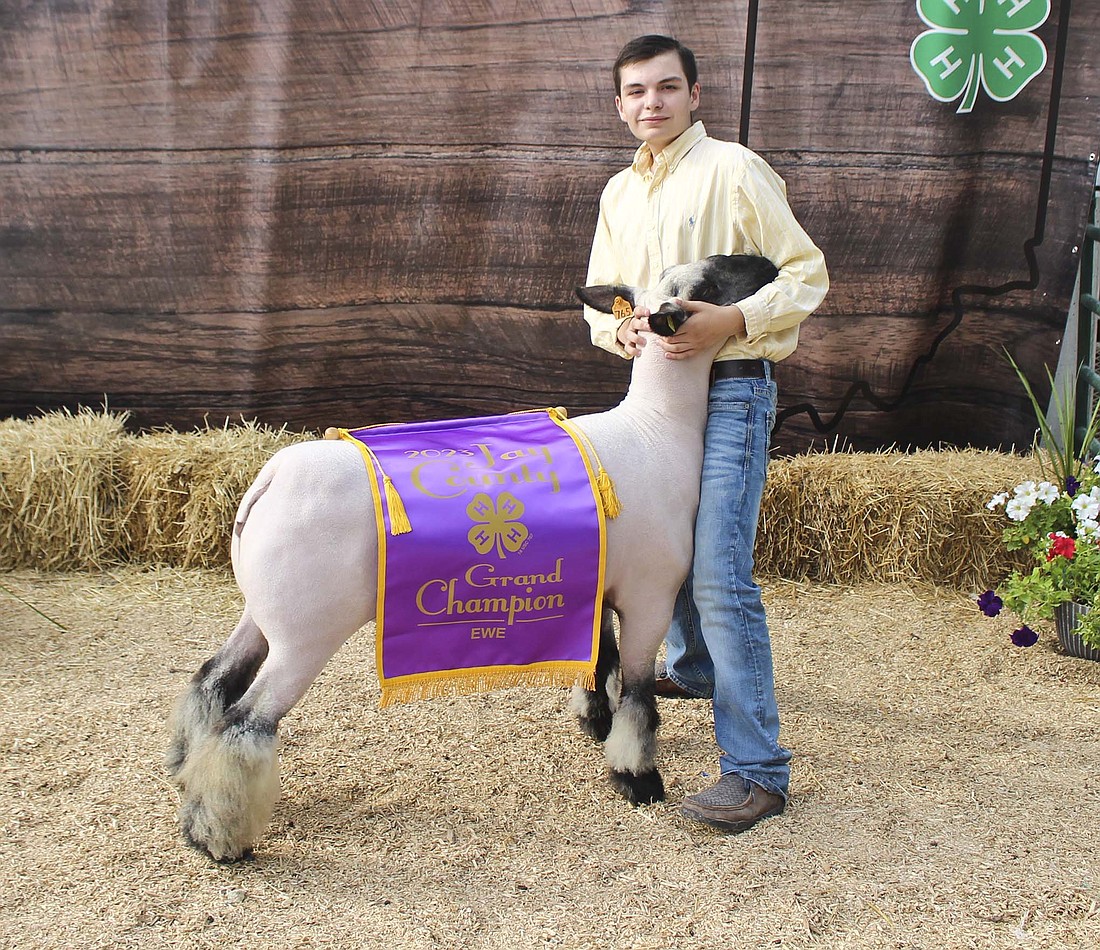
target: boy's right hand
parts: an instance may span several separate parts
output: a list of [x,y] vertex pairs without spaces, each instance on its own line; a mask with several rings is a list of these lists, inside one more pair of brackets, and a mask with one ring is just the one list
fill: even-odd
[[635,309],[632,317],[621,324],[617,332],[617,338],[629,357],[637,357],[645,345],[645,339],[641,334],[650,330],[648,320],[650,311],[646,308],[641,307]]

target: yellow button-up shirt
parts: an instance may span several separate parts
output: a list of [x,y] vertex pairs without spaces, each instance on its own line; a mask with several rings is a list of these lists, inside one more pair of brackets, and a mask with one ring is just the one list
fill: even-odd
[[[602,193],[587,279],[588,285],[620,283],[641,288],[654,286],[665,268],[716,254],[748,253],[766,256],[780,271],[775,281],[738,303],[745,316],[746,337],[728,339],[715,359],[784,359],[796,349],[799,324],[819,306],[830,286],[823,256],[799,224],[787,203],[785,183],[762,158],[740,144],[711,139],[699,121],[653,157],[647,144],[639,146],[632,165],[612,177]],[[626,357],[615,335],[623,320],[584,307],[594,345]]]

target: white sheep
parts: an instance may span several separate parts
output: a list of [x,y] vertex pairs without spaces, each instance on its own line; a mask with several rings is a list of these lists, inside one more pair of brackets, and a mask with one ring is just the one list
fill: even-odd
[[[373,506],[363,457],[355,446],[343,441],[310,441],[282,449],[269,460],[242,499],[233,530],[231,563],[245,602],[244,613],[226,644],[198,670],[175,710],[167,765],[181,796],[179,822],[185,839],[220,862],[247,856],[269,820],[279,792],[277,733],[279,721],[294,707],[342,643],[375,617],[378,547]],[[655,763],[657,712],[654,697],[654,661],[671,619],[675,597],[690,568],[701,469],[712,351],[686,360],[668,360],[655,344],[634,360],[628,394],[613,410],[572,419],[590,441],[613,482],[623,510],[607,527],[605,596],[595,692],[575,689],[571,704],[584,732],[604,743],[612,783],[631,803],[662,801],[665,789]],[[678,326],[685,314],[671,300],[677,297],[723,304],[739,301],[773,279],[776,269],[763,258],[735,255],[668,269],[655,289],[637,296],[627,287],[578,288],[578,294],[590,305],[609,313],[615,295],[653,310],[652,325],[667,334]],[[612,627],[612,611],[621,625],[617,645]]]

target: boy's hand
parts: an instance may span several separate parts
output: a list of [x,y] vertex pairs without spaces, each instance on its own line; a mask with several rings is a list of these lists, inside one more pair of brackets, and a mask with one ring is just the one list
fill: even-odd
[[743,337],[746,331],[744,314],[737,305],[719,306],[704,302],[678,299],[677,304],[690,314],[690,319],[686,320],[672,337],[657,337],[659,345],[664,349],[666,357],[670,359],[686,359],[732,337]]
[[632,317],[621,324],[617,332],[617,337],[627,354],[632,358],[638,356],[645,345],[645,338],[640,334],[644,331],[649,331],[648,317],[650,311],[645,308],[636,308]]

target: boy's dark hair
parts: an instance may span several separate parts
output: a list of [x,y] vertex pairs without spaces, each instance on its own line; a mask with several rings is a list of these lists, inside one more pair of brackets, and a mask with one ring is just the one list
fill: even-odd
[[678,53],[689,89],[695,85],[698,80],[698,71],[694,54],[691,50],[672,37],[662,35],[650,34],[635,38],[627,43],[619,53],[613,68],[616,95],[621,93],[621,72],[624,67],[652,59],[664,53],[672,51]]

